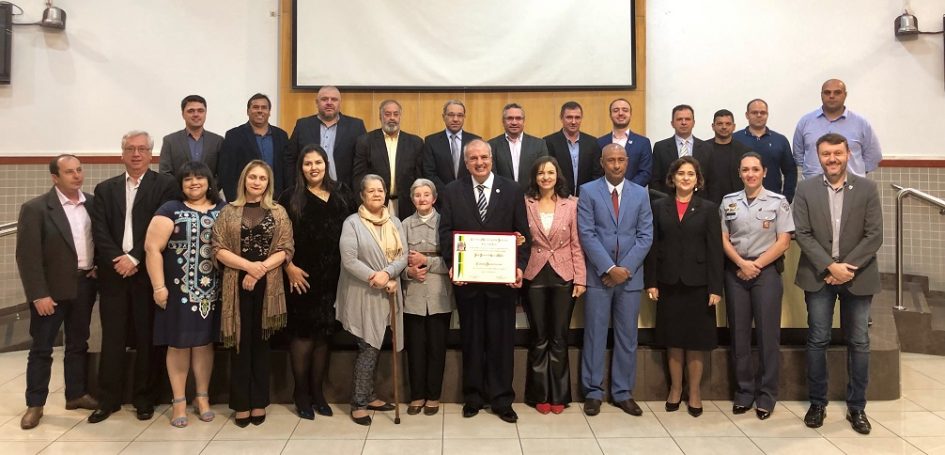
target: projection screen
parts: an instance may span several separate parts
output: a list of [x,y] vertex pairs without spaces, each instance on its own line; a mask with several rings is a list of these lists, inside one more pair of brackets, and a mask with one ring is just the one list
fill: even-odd
[[472,0],[447,2],[434,0],[294,0],[294,88],[315,88],[328,84],[351,89],[447,90],[452,89],[512,90],[533,89],[631,89],[635,87],[634,17],[633,0]]

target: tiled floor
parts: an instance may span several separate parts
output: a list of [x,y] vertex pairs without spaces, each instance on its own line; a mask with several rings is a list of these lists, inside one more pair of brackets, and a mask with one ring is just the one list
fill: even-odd
[[902,354],[902,399],[870,402],[867,409],[874,430],[868,437],[854,433],[844,418],[844,403],[830,403],[826,424],[818,430],[807,429],[801,421],[808,404],[801,402],[781,402],[770,420],[761,422],[752,413],[736,416],[730,414],[731,402],[707,402],[705,414],[696,420],[684,412],[664,413],[662,402],[645,402],[643,417],[631,417],[606,404],[600,415],[590,418],[583,416],[579,402],[558,416],[543,416],[522,405],[515,405],[521,420],[513,426],[485,412],[471,419],[462,418],[459,405],[448,405],[435,417],[402,415],[402,424],[393,425],[393,413],[376,413],[371,428],[355,425],[346,417],[347,405],[335,406],[336,417],[302,421],[293,414],[291,406],[273,405],[263,426],[241,429],[232,424],[226,405],[215,406],[219,418],[210,423],[199,422],[192,414],[187,429],[170,428],[167,406],[161,407],[153,420],[139,423],[130,410],[117,413],[101,424],[91,425],[84,421],[89,412],[65,411],[62,387],[61,352],[57,352],[49,402],[40,426],[30,431],[19,430],[19,419],[25,409],[23,403],[25,352],[0,354],[0,454],[88,454],[104,455],[117,453],[192,454],[401,454],[628,454],[632,453],[685,454],[909,454],[918,453],[945,454],[945,357],[911,354]]

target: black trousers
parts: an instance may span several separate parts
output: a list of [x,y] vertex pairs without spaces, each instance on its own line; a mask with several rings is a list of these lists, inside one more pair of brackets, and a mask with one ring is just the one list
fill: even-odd
[[411,400],[439,400],[441,395],[443,374],[444,374],[447,336],[452,313],[433,314],[424,316],[404,313],[404,330],[405,346],[407,353]]
[[504,285],[469,284],[455,289],[458,310],[460,319],[463,357],[463,392],[465,404],[475,408],[481,408],[487,403],[496,411],[501,411],[510,407],[514,398],[514,391],[512,387],[514,362],[515,307],[519,291]]
[[65,347],[64,366],[65,396],[67,400],[77,399],[86,394],[86,372],[88,344],[92,309],[96,298],[96,280],[84,277],[88,273],[83,271],[74,278],[77,282],[77,294],[75,299],[56,301],[57,305],[52,315],[40,316],[34,305],[30,305],[31,316],[29,329],[32,341],[28,357],[26,380],[26,403],[28,407],[45,406],[48,394],[48,387],[51,373],[53,344],[60,329],[64,324]]
[[140,271],[128,278],[122,278],[111,270],[100,271],[100,316],[102,328],[101,360],[99,367],[99,400],[101,408],[108,410],[118,408],[122,401],[126,373],[125,358],[126,347],[134,348],[136,352],[133,370],[133,405],[138,409],[151,409],[154,405],[159,377],[167,377],[163,373],[164,358],[153,345],[153,325],[155,304],[152,298],[153,293],[147,273]]
[[547,264],[528,286],[528,299],[524,300],[531,334],[531,343],[529,347],[524,402],[530,405],[541,403],[561,404],[568,405],[571,401],[570,374],[568,353],[567,336],[575,301],[572,297],[573,283],[562,281]]
[[258,408],[266,408],[270,403],[270,342],[263,339],[262,324],[262,313],[266,280],[262,279],[256,285],[253,291],[240,290],[239,298],[240,324],[240,335],[239,350],[231,354],[231,365],[229,407],[235,411],[242,412]]

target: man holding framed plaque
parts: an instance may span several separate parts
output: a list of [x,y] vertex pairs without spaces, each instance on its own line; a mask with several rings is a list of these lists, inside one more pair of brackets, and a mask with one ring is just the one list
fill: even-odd
[[[469,177],[457,179],[447,185],[443,191],[439,232],[442,255],[445,263],[451,265],[450,271],[460,319],[463,359],[463,417],[473,417],[487,404],[504,422],[515,423],[518,416],[512,408],[514,393],[512,386],[514,361],[515,307],[522,281],[522,273],[528,262],[530,240],[523,192],[517,183],[492,172],[492,150],[488,143],[477,139],[466,145],[463,155]],[[525,242],[516,242],[518,232],[524,237]]]
[[579,236],[585,257],[587,273],[587,290],[585,296],[585,325],[582,356],[581,383],[585,399],[584,411],[587,416],[598,415],[604,395],[603,383],[605,367],[605,352],[609,325],[613,327],[614,340],[612,353],[610,391],[612,403],[628,414],[636,416],[642,415],[642,411],[632,397],[635,375],[638,319],[643,281],[643,263],[653,241],[652,215],[647,190],[625,178],[628,159],[623,146],[613,142],[602,149],[601,163],[605,176],[582,185],[578,205]]

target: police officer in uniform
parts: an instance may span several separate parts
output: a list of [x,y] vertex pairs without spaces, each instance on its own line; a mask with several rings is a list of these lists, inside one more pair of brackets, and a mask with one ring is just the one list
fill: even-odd
[[[789,247],[794,225],[790,206],[785,196],[766,190],[762,185],[766,172],[760,155],[751,151],[740,158],[739,173],[745,190],[725,195],[720,208],[723,248],[727,258],[725,270],[725,290],[728,322],[731,334],[731,355],[737,384],[733,408],[733,414],[744,414],[755,404],[757,417],[762,420],[767,419],[774,409],[778,394],[780,322],[783,287],[781,276],[783,269],[783,254]],[[756,377],[751,358],[751,333],[753,319],[756,328],[760,362]]]

